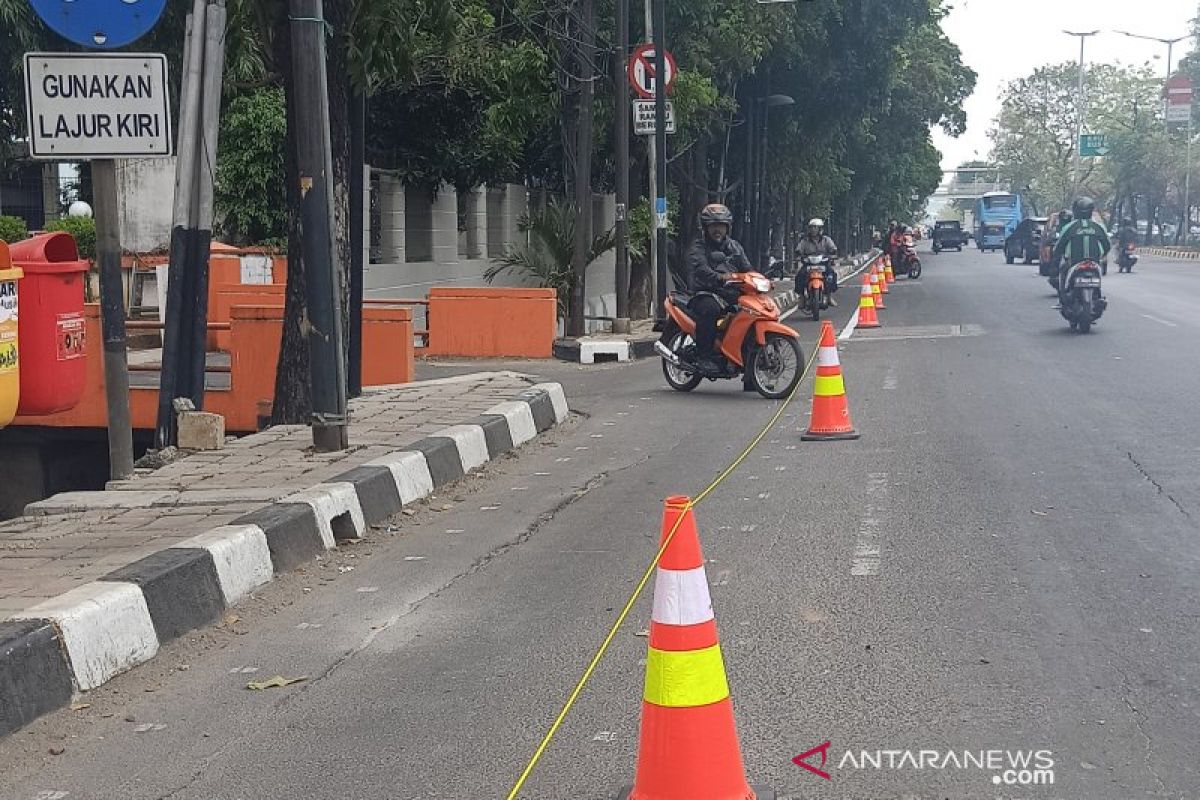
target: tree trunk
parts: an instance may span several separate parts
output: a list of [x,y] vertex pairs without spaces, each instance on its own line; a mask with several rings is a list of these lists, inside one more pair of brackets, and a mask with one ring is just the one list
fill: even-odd
[[277,18],[273,38],[273,50],[275,65],[284,85],[287,114],[286,144],[284,158],[286,178],[288,215],[288,264],[283,325],[280,352],[278,360],[271,420],[271,424],[307,424],[311,413],[311,400],[309,378],[309,350],[303,334],[307,327],[305,266],[300,245],[300,194],[297,179],[297,125],[294,111],[297,88],[293,84],[291,62],[292,58],[288,15],[282,12]]
[[[272,424],[306,424],[310,421],[311,409],[305,269],[299,245],[299,213],[300,195],[297,180],[295,126],[293,111],[295,93],[310,88],[293,86],[291,68],[290,23],[284,13],[277,22],[274,39],[274,58],[284,83],[288,126],[285,168],[287,175],[289,219],[288,252],[288,269],[282,337],[275,384],[275,395],[271,418]],[[349,353],[349,288],[346,273],[350,255],[349,219],[349,109],[350,91],[344,37],[352,8],[351,3],[326,0],[323,14],[335,33],[328,41],[327,71],[333,175],[335,258],[339,297],[342,308],[343,348]]]

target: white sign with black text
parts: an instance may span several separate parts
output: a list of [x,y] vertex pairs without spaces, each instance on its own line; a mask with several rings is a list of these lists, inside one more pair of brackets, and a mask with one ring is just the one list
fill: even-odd
[[166,58],[163,54],[140,53],[26,53],[25,58],[25,81],[30,154],[34,158],[61,159],[99,159],[170,155],[172,141]]
[[[636,135],[653,135],[656,131],[656,121],[655,100],[635,100],[633,104],[633,119],[634,131]],[[668,100],[665,104],[666,124],[666,132],[673,135],[676,131],[676,121],[672,102]]]

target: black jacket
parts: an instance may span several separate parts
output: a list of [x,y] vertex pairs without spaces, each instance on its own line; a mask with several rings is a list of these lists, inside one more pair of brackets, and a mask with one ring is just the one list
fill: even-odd
[[719,293],[724,287],[725,275],[736,272],[745,272],[753,270],[741,245],[730,237],[718,244],[701,235],[694,240],[686,255],[686,260],[689,276],[689,291],[694,292],[705,291]]

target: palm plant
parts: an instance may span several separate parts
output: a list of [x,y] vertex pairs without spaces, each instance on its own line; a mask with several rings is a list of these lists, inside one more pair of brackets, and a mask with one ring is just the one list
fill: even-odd
[[[553,198],[543,209],[522,216],[519,222],[519,229],[525,236],[524,240],[508,246],[503,255],[485,270],[483,277],[489,284],[505,273],[519,275],[541,288],[556,289],[559,318],[567,319],[569,298],[576,278],[571,269],[577,211],[572,203]],[[585,260],[589,265],[615,246],[614,230],[610,228],[592,238]]]

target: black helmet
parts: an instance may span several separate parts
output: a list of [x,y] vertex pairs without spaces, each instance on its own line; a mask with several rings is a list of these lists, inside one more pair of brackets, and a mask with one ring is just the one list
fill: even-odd
[[699,217],[700,223],[702,230],[707,230],[709,225],[717,223],[723,223],[731,227],[733,223],[733,215],[726,205],[718,203],[713,203],[705,206],[701,211]]
[[1072,213],[1075,219],[1084,220],[1090,220],[1095,210],[1095,203],[1093,199],[1087,196],[1080,196],[1073,202]]

